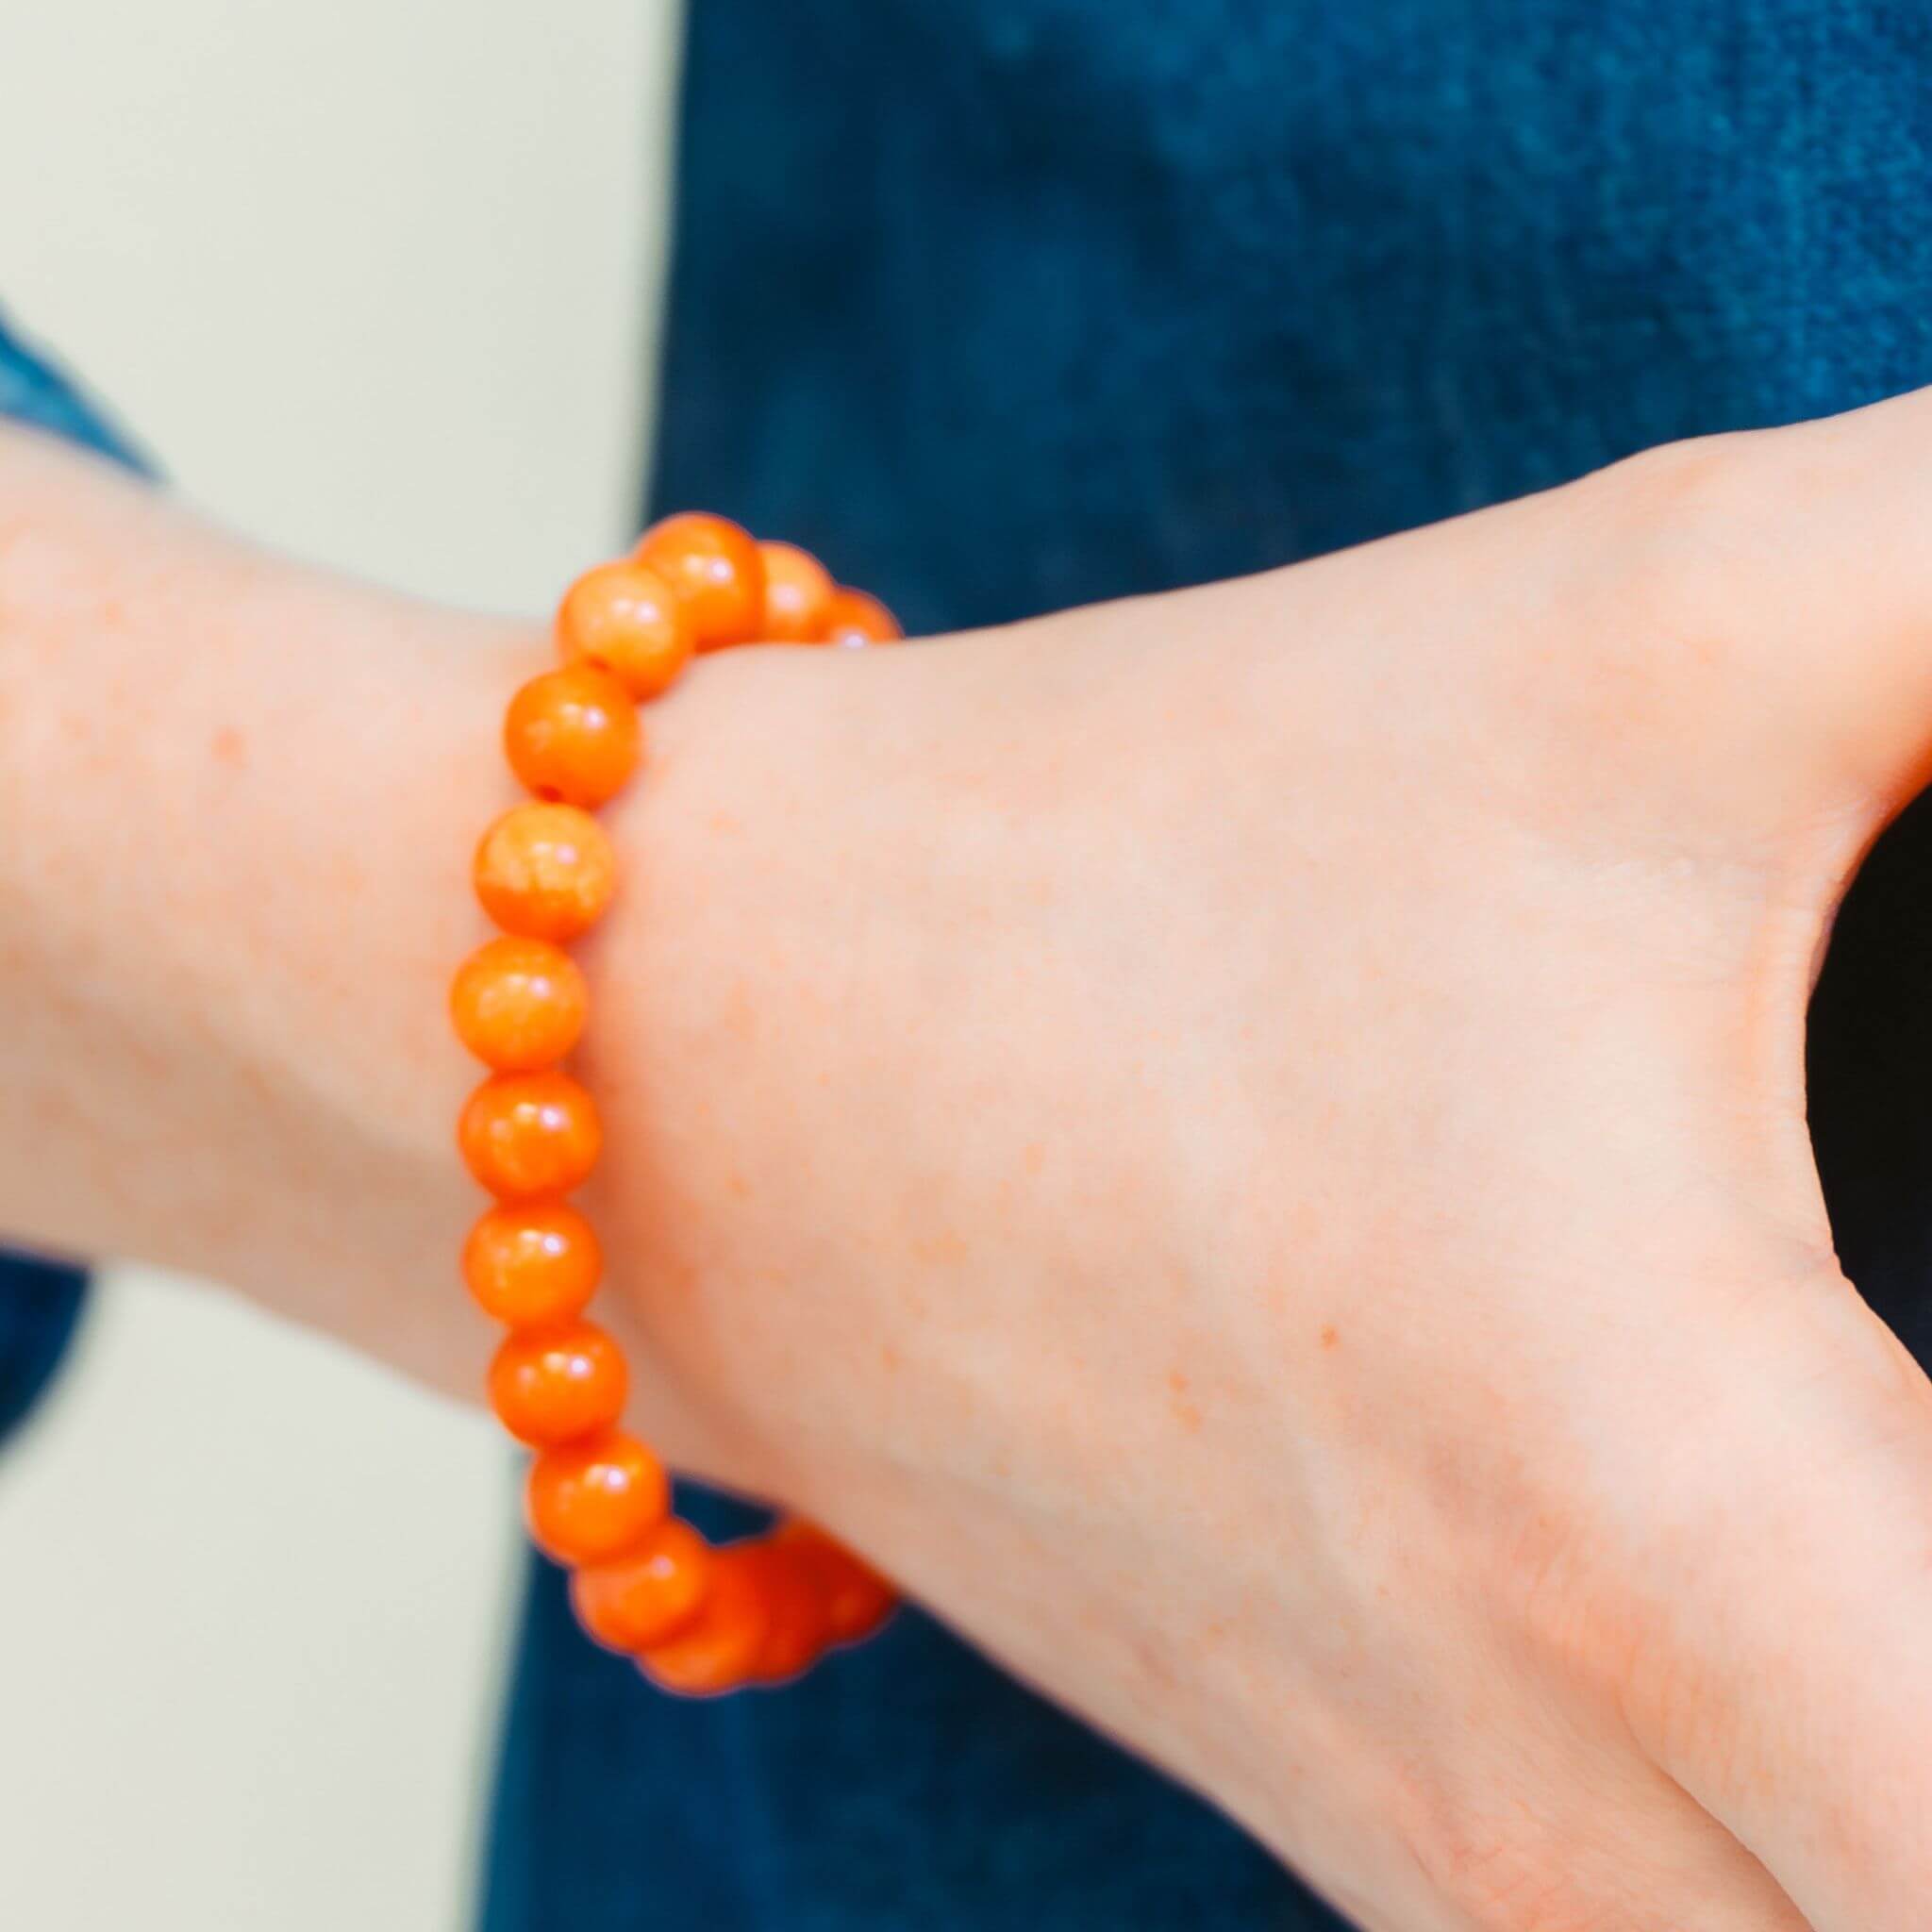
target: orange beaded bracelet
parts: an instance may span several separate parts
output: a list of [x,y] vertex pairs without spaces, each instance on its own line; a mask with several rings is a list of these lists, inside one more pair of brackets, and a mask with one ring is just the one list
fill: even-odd
[[510,1434],[534,1451],[525,1507],[532,1539],[551,1558],[573,1567],[572,1600],[585,1630],[669,1690],[702,1695],[797,1676],[827,1647],[865,1638],[890,1614],[893,1593],[875,1574],[817,1527],[793,1517],[763,1536],[715,1548],[669,1511],[669,1479],[650,1449],[620,1427],[629,1382],[625,1358],[614,1338],[584,1317],[603,1268],[594,1229],[565,1198],[591,1174],[603,1137],[592,1096],[560,1066],[577,1044],[589,1015],[589,988],[563,945],[590,931],[609,906],[618,882],[615,850],[591,813],[621,792],[642,758],[637,705],[663,694],[695,654],[757,641],[860,645],[893,641],[902,632],[878,600],[837,585],[815,558],[791,544],[758,541],[724,517],[683,513],[649,529],[629,557],[586,572],[564,595],[556,623],[562,665],[532,679],[510,699],[503,738],[511,771],[533,797],[503,813],[484,834],[473,865],[476,896],[501,932],[459,967],[449,1001],[457,1036],[491,1071],[462,1109],[458,1141],[470,1173],[496,1200],[469,1234],[461,1263],[472,1296],[508,1331],[488,1374],[491,1406]]

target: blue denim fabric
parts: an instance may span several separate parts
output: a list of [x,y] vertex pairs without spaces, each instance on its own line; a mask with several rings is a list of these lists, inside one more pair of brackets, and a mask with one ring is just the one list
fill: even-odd
[[[969,625],[1281,563],[1559,481],[1657,441],[1831,411],[1932,380],[1932,12],[1908,0],[697,0],[691,22],[675,283],[654,505],[708,505],[808,544],[926,629]],[[653,1697],[574,1635],[553,1574],[536,1574],[500,1801],[490,1932],[764,1927],[798,1932],[1310,1928],[1337,1922],[1208,1810],[1078,1730],[917,1616],[799,1690],[691,1707]],[[1923,1352],[1931,1341],[1932,808],[1890,834],[1845,911],[1814,1020],[1814,1127],[1847,1262],[1881,1309]]]
[[[43,1390],[78,1320],[85,1286],[85,1274],[72,1268],[0,1253],[0,1438],[7,1436]],[[0,417],[32,425],[140,467],[131,450],[75,390],[0,323]]]

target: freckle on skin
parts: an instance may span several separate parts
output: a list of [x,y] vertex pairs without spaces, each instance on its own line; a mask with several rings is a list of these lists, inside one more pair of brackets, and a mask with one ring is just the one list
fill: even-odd
[[1332,1350],[1338,1346],[1341,1339],[1338,1328],[1332,1324],[1324,1324],[1320,1332],[1321,1346],[1325,1350]]
[[213,756],[217,762],[234,770],[245,770],[248,762],[246,741],[241,731],[232,726],[225,726],[216,732],[211,746]]
[[1185,1374],[1176,1369],[1169,1372],[1168,1384],[1171,1394],[1170,1410],[1182,1428],[1190,1433],[1197,1433],[1202,1424],[1202,1414],[1200,1408],[1188,1395],[1189,1380]]

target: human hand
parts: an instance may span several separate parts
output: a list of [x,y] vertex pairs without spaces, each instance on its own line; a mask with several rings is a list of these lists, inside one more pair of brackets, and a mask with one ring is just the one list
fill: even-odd
[[1906,1932],[1932,1910],[1932,1394],[1838,1271],[1805,1127],[1804,1009],[1833,909],[1868,841],[1924,779],[1932,749],[1932,399],[1917,397],[1826,424],[1661,451],[1567,490],[1286,573],[851,663],[773,652],[708,666],[661,719],[659,763],[623,823],[643,877],[597,953],[601,1085],[620,1165],[605,1204],[658,1380],[644,1403],[691,1462],[822,1515],[1002,1660],[1222,1802],[1371,1932],[1471,1927]]

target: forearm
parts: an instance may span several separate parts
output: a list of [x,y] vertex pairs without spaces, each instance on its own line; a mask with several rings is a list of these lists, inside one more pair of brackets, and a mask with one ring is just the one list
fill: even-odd
[[534,648],[527,635],[352,589],[219,539],[148,491],[29,434],[0,433],[0,1224],[9,1236],[81,1253],[125,1253],[219,1276],[447,1379],[448,1241],[463,1203],[445,1148],[461,1067],[434,1023],[442,977],[474,931],[461,868],[477,818],[504,792],[491,758],[492,714],[510,658]]

